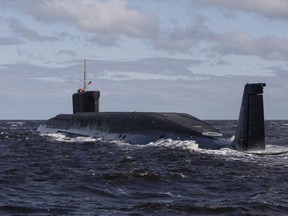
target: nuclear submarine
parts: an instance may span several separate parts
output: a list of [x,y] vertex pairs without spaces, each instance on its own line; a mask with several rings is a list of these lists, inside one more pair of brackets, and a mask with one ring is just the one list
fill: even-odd
[[177,140],[192,140],[196,142],[201,149],[210,149],[215,150],[223,148],[232,148],[240,151],[257,150],[265,149],[265,135],[264,118],[263,95],[263,88],[267,85],[264,83],[247,83],[244,88],[241,107],[235,136],[235,140],[231,141],[223,136],[220,131],[210,125],[191,115],[184,113],[162,112],[99,112],[99,105],[100,91],[86,91],[86,78],[84,78],[84,88],[80,89],[72,95],[73,107],[73,114],[60,114],[48,120],[38,128],[39,133],[62,133],[80,136],[87,136],[96,138],[100,138],[105,141],[120,141],[133,144],[146,144],[160,140],[168,139]]

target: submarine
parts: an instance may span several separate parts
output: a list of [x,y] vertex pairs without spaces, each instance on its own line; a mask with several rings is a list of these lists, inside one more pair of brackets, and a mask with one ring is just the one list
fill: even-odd
[[38,128],[39,133],[63,133],[73,135],[100,138],[105,141],[120,141],[135,144],[146,144],[160,140],[170,139],[175,140],[191,140],[195,141],[199,148],[217,150],[223,148],[232,148],[240,151],[259,150],[265,149],[265,135],[264,118],[263,95],[263,88],[267,85],[264,83],[247,83],[244,88],[239,117],[237,125],[235,137],[233,141],[226,138],[217,129],[205,122],[189,114],[172,112],[99,112],[99,105],[100,91],[86,91],[86,64],[84,61],[84,87],[79,89],[72,96],[73,114],[61,114],[49,119]]

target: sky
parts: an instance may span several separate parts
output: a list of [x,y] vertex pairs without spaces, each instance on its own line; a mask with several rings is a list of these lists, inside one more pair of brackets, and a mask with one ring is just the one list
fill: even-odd
[[60,113],[72,113],[72,94],[80,88],[83,74],[83,60],[87,58],[87,78],[92,81],[87,90],[101,90],[100,111],[147,111],[188,113],[201,119],[238,119],[244,84],[264,82],[268,85],[264,90],[265,119],[288,119],[288,64],[288,0],[243,0],[239,1],[223,0],[14,0],[0,0],[0,76],[0,98],[1,102],[0,119],[48,119]]

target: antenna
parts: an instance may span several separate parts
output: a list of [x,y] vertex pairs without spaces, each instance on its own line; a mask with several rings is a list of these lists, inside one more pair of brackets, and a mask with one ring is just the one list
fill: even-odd
[[84,59],[84,91],[86,91],[86,59]]

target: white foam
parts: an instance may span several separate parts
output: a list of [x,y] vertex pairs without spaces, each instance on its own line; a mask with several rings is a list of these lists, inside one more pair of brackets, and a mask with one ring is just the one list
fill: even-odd
[[231,149],[209,150],[204,150],[199,149],[199,152],[207,154],[211,154],[215,156],[218,156],[226,161],[240,161],[258,164],[259,165],[267,167],[288,167],[288,147],[282,146],[270,145],[266,145],[266,149],[264,150],[250,151],[242,152],[235,150]]
[[17,121],[10,121],[6,123],[8,124],[12,127],[21,127],[27,122]]
[[[228,162],[231,161],[240,161],[254,163],[258,164],[262,166],[272,166],[288,167],[288,147],[286,146],[266,145],[266,149],[264,150],[250,151],[242,152],[232,149],[227,148],[223,148],[219,150],[215,150],[203,149],[199,148],[197,143],[193,141],[187,140],[189,141],[180,141],[168,139],[166,140],[160,140],[156,142],[150,143],[147,145],[141,145],[142,148],[149,147],[160,147],[173,148],[171,149],[177,148],[187,150],[191,152],[197,152],[203,154],[209,154],[223,159]],[[234,139],[233,137],[230,139]],[[125,144],[128,145],[130,144]]]
[[278,155],[288,153],[288,147],[284,146],[268,145],[265,146],[267,147],[263,150],[260,150],[250,151],[248,152],[252,154],[263,155]]
[[[227,161],[240,161],[261,164],[259,165],[266,166],[275,166],[288,167],[288,147],[286,146],[266,145],[266,149],[264,150],[241,152],[233,149],[225,148],[218,150],[201,149],[195,141],[191,140],[182,141],[169,139],[164,139],[144,145],[138,144],[132,144],[115,140],[109,142],[119,146],[124,149],[131,150],[136,149],[149,148],[153,147],[154,148],[162,147],[161,148],[179,149],[186,150],[192,153],[197,152],[203,154],[209,154],[218,157]],[[51,137],[52,140],[60,142],[75,143],[75,142],[82,143],[97,143],[103,140],[100,138],[96,138],[79,136],[75,137],[70,137],[65,134],[61,133],[50,133],[41,135]],[[235,139],[232,136],[231,139]]]
[[43,136],[50,137],[52,140],[60,142],[75,143],[75,142],[78,143],[95,142],[95,143],[100,141],[103,139],[99,138],[85,137],[84,136],[70,137],[65,134],[61,133],[47,133],[45,134],[41,134],[41,136]]
[[146,146],[151,146],[160,147],[158,146],[162,147],[162,146],[170,148],[175,148],[186,149],[192,151],[198,150],[199,149],[198,145],[195,141],[191,140],[182,141],[169,139],[164,139],[166,140],[159,140],[155,142],[150,143]]
[[113,143],[127,149],[138,149],[156,147],[154,148],[160,147],[164,147],[172,149],[178,148],[187,150],[192,151],[199,150],[198,145],[195,141],[191,140],[183,141],[168,139],[162,139],[155,142],[151,142],[147,144],[131,144],[126,142],[120,141],[114,140],[116,141],[110,141]]

